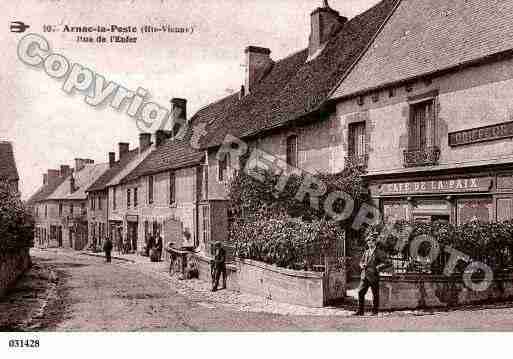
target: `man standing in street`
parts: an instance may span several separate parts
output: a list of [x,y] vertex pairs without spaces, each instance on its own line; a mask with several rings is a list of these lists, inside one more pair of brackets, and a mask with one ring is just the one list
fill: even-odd
[[355,315],[361,316],[364,315],[364,308],[365,296],[369,288],[371,288],[373,299],[373,315],[377,315],[379,310],[379,279],[380,271],[390,266],[391,263],[388,261],[384,252],[380,247],[380,243],[378,242],[379,232],[375,231],[372,231],[367,238],[367,248],[360,262],[361,274],[361,280],[358,292],[358,301],[359,308]]
[[216,292],[219,284],[219,280],[221,275],[223,276],[223,285],[221,289],[226,289],[226,263],[225,265],[226,257],[226,253],[220,242],[216,242],[214,245],[215,251],[213,262],[212,264],[213,268],[213,284],[212,291]]
[[160,234],[160,231],[157,231],[156,236],[156,240],[155,247],[157,254],[157,261],[160,261],[161,259],[163,247],[163,240]]
[[111,262],[111,252],[113,248],[113,244],[109,237],[107,237],[104,243],[104,244],[103,248],[105,252],[106,262],[109,263]]

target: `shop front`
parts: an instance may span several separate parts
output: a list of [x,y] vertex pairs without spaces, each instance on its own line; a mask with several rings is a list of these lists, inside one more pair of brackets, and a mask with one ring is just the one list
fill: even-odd
[[441,221],[459,225],[474,220],[485,222],[503,221],[513,219],[513,173],[508,173],[505,168],[482,168],[482,169],[471,168],[452,170],[425,172],[391,173],[384,175],[366,175],[371,195],[375,202],[379,206],[385,222],[392,223],[401,220],[427,222]]

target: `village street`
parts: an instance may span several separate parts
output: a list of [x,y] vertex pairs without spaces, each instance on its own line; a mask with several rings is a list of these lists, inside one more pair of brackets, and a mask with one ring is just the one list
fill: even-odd
[[[261,305],[260,300],[227,291],[212,294],[208,292],[206,283],[197,283],[194,287],[170,277],[164,272],[159,273],[146,266],[126,261],[114,260],[112,264],[104,263],[103,258],[84,255],[77,252],[50,250],[45,251],[35,250],[31,253],[36,268],[50,270],[52,289],[46,294],[28,293],[30,286],[29,279],[22,281],[23,288],[19,288],[20,295],[2,300],[0,304],[3,313],[10,313],[10,325],[6,326],[4,317],[2,328],[6,330],[106,331],[134,331],[149,330],[172,331],[367,331],[440,330],[513,330],[513,309],[503,306],[435,313],[409,312],[384,313],[377,317],[353,317],[351,312],[338,308],[312,309],[274,304]],[[42,298],[43,306],[35,309],[37,313],[36,317],[23,322],[16,318],[17,311],[11,306],[22,305],[25,298]],[[28,305],[23,310],[28,311]]]

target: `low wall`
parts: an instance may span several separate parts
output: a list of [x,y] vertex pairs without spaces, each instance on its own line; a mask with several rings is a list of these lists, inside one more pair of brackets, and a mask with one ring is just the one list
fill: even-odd
[[3,296],[5,292],[18,278],[21,275],[29,268],[31,264],[29,252],[28,248],[13,251],[5,252],[0,252],[0,296]]
[[[211,258],[199,253],[194,253],[196,254],[192,254],[190,260],[194,261],[198,269],[199,275],[199,279],[204,281],[211,282],[211,273],[210,264]],[[231,264],[226,264],[227,274],[227,289],[238,291],[240,290],[239,285],[239,281],[237,269],[235,265]],[[222,282],[222,279],[219,280]],[[222,283],[219,284],[222,285]]]
[[[234,264],[227,264],[227,288],[233,290],[256,295],[275,301],[312,307],[322,307],[330,302],[339,301],[345,297],[346,277],[343,265],[338,267],[336,271],[332,271],[328,274],[317,272],[299,271],[282,268],[256,261],[236,258]],[[192,254],[192,260],[196,263],[199,273],[199,279],[211,282],[210,265],[210,258],[200,254]]]
[[239,278],[240,291],[266,297],[266,299],[311,307],[322,307],[324,304],[324,273],[291,270],[282,268],[251,260],[244,259],[240,259],[236,262]]
[[[460,277],[448,277],[441,275],[429,275],[406,274],[402,275],[382,276],[380,284],[380,309],[387,310],[415,309],[432,308],[451,308],[475,304],[497,302],[513,299],[513,275],[503,275],[494,279],[486,290],[482,291],[475,291],[467,288]],[[369,293],[366,299],[369,305],[372,297]]]

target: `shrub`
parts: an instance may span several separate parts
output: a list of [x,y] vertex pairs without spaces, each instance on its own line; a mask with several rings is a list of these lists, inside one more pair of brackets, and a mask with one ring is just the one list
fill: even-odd
[[253,221],[237,221],[231,228],[230,237],[234,239],[235,253],[238,257],[260,261],[286,268],[305,269],[310,270],[312,265],[321,263],[321,257],[325,254],[334,253],[337,240],[343,240],[343,232],[335,222],[315,221],[309,222],[287,219],[268,219]]
[[7,185],[0,183],[0,251],[10,251],[22,248],[29,248],[33,246],[34,220],[30,212],[21,201],[17,195],[12,194]]
[[[396,244],[400,239],[398,235],[390,234],[382,242],[386,251],[392,256],[400,256],[414,262],[415,258],[410,258],[409,250],[411,242],[420,235],[428,235],[434,238],[440,246],[440,256],[431,266],[431,273],[442,273],[450,255],[445,250],[446,246],[457,250],[469,256],[471,260],[484,263],[491,267],[495,272],[513,269],[513,222],[493,223],[487,223],[472,221],[466,224],[456,225],[441,222],[427,223],[418,223],[399,222],[394,225],[397,233],[402,233],[408,235],[407,242],[401,254],[396,251]],[[457,272],[463,270],[468,263],[460,261],[456,268]],[[431,245],[427,244],[424,248],[420,248],[419,254],[426,255]],[[410,234],[405,230],[406,226],[410,226],[411,230]],[[370,230],[383,230],[375,227]]]

